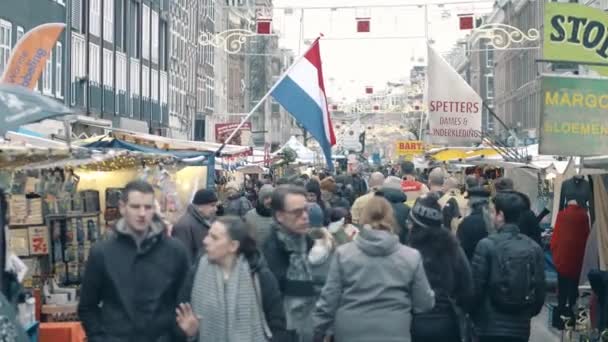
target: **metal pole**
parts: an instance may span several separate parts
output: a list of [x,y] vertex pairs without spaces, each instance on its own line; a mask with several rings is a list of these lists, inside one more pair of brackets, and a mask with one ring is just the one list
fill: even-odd
[[[424,16],[425,34],[424,36],[425,42],[428,46],[429,39],[428,18],[428,5],[424,5]],[[422,141],[423,139],[422,135],[423,133],[423,128],[425,125],[426,120],[425,119],[424,111],[422,111],[420,117],[420,125],[418,138]],[[428,66],[426,71],[427,75],[427,79],[425,82],[425,91],[428,97]],[[427,57],[427,65],[428,63],[428,55]],[[428,118],[428,114],[426,118],[427,120]]]
[[100,51],[99,55],[100,61],[100,79],[101,77],[100,88],[101,92],[100,93],[101,100],[100,109],[100,118],[104,119],[105,88],[104,65],[104,18],[105,12],[104,5],[104,0],[101,0],[100,3]]
[[221,145],[216,152],[216,156],[220,156],[221,152],[229,142],[233,139],[236,134],[242,127],[264,102],[272,93],[278,86],[281,82],[289,73],[299,61],[303,59],[307,52],[319,41],[321,37],[318,37],[315,41],[305,53],[300,55],[293,63],[284,73],[271,88],[259,101],[250,111],[247,115],[239,124],[233,131],[227,139]]

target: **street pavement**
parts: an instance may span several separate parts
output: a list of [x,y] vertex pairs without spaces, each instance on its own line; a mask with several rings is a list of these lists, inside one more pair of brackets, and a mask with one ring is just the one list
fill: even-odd
[[541,313],[537,316],[533,318],[532,323],[531,330],[531,334],[529,342],[560,342],[559,332],[557,330],[550,328],[549,324],[548,311],[546,304]]

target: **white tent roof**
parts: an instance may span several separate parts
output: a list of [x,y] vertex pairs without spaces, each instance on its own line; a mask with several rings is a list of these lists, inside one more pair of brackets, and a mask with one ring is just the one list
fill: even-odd
[[291,136],[289,140],[277,151],[272,155],[274,156],[283,151],[287,147],[291,148],[297,153],[297,157],[296,162],[303,163],[314,163],[315,159],[315,152],[309,149],[300,142],[299,142],[295,136]]

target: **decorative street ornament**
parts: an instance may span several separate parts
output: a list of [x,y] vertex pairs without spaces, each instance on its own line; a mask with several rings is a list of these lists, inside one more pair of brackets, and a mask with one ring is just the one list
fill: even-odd
[[[255,14],[255,18],[246,17],[238,12],[234,14],[244,20],[246,24],[244,28],[232,29],[226,30],[218,33],[204,32],[200,35],[198,41],[201,46],[211,46],[222,49],[229,54],[236,54],[241,51],[248,38],[260,35],[267,35],[271,34],[272,13],[272,9],[268,7],[256,8]],[[239,7],[239,3],[234,7]]]
[[371,18],[367,17],[363,18],[356,18],[357,26],[357,32],[360,33],[368,33],[370,32],[370,28]]
[[459,19],[459,29],[462,30],[470,30],[474,28],[474,19],[473,14],[460,14],[462,15],[458,15]]
[[365,89],[365,93],[368,94],[373,94],[373,87],[371,86],[366,86]]
[[473,30],[472,34],[474,38],[473,43],[474,44],[481,39],[487,40],[489,45],[494,48],[502,50],[507,49],[513,44],[523,43],[527,41],[536,41],[540,40],[540,34],[539,30],[532,28],[525,32],[516,27],[499,23],[493,23],[489,24],[484,24]]

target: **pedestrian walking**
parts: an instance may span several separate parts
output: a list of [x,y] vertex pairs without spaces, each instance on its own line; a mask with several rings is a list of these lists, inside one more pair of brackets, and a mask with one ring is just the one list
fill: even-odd
[[391,203],[397,226],[395,232],[399,237],[401,243],[407,244],[407,238],[408,232],[407,223],[410,212],[410,207],[406,205],[407,197],[401,188],[401,182],[399,178],[395,176],[388,176],[386,179],[379,193],[387,199]]
[[465,312],[473,295],[473,282],[468,260],[453,234],[442,226],[442,212],[438,194],[430,193],[418,198],[410,212],[409,229],[409,246],[419,251],[422,256],[425,272],[435,295],[435,306],[431,311],[414,315],[412,326],[412,342],[459,342],[467,337],[469,333]]
[[[542,247],[540,222],[542,218],[538,220],[537,216],[531,208],[531,202],[528,196],[520,192],[517,192],[524,202],[524,208],[520,211],[520,216],[517,223],[521,233],[529,237]],[[494,186],[497,193],[507,191],[514,191],[514,183],[512,179],[504,177],[501,177],[497,179],[496,178]]]
[[297,334],[297,342],[310,342],[312,338],[312,320],[311,316],[316,297],[311,267],[308,256],[314,242],[309,235],[309,218],[308,214],[309,206],[306,199],[306,191],[302,188],[289,185],[285,185],[276,188],[272,197],[272,206],[274,219],[271,233],[263,245],[262,250],[270,268],[279,283],[279,288],[283,296],[287,325],[287,329]]
[[241,218],[245,216],[247,212],[253,208],[250,201],[246,198],[245,194],[241,189],[239,185],[235,182],[230,182],[226,185],[225,189],[227,197],[223,204],[224,206],[224,215],[232,215],[241,217]]
[[428,178],[429,191],[439,193],[440,197],[444,195],[445,191],[444,185],[446,177],[445,172],[442,168],[436,167],[429,173]]
[[409,342],[412,313],[420,313],[431,309],[434,304],[434,295],[426,277],[420,253],[414,249],[400,244],[398,238],[394,233],[396,226],[390,203],[379,195],[370,199],[362,214],[361,220],[363,226],[356,240],[338,248],[332,260],[327,281],[314,312],[315,332],[315,342],[321,342],[328,335],[333,334],[336,342],[368,342],[372,341],[395,342]]
[[271,185],[263,185],[258,192],[258,200],[255,208],[251,209],[245,216],[245,221],[251,226],[253,235],[258,245],[262,245],[270,233],[273,219],[272,218],[271,200],[274,189]]
[[375,192],[379,190],[383,183],[385,178],[383,174],[379,172],[375,172],[370,175],[369,182],[369,191],[368,193],[357,198],[353,204],[351,208],[351,216],[353,224],[359,224],[359,219],[362,212],[367,203],[375,194]]
[[282,300],[276,279],[268,267],[249,232],[246,222],[235,216],[220,217],[213,223],[204,243],[207,253],[198,259],[180,294],[180,303],[176,310],[178,326],[189,339],[201,342],[240,342],[244,341],[259,342],[273,341],[280,342],[286,341],[285,318]]
[[164,235],[165,228],[160,221],[153,221],[155,209],[154,204],[154,188],[145,181],[134,181],[127,184],[123,191],[120,203],[120,210],[122,217],[116,224],[115,231],[108,239],[97,243],[91,249],[81,287],[81,295],[78,307],[78,313],[90,342],[169,342],[178,341],[180,336],[175,323],[174,311],[178,304],[179,289],[184,286],[190,265],[186,248],[179,242]]
[[475,188],[470,188],[467,192],[469,211],[470,214],[463,219],[460,223],[457,230],[456,235],[468,259],[472,260],[477,243],[494,231],[493,226],[493,219],[491,215],[489,206],[490,194],[484,187],[479,186]]
[[186,248],[190,260],[194,261],[202,252],[203,241],[207,234],[211,224],[216,217],[218,210],[218,200],[215,191],[208,189],[201,189],[196,192],[191,205],[189,205],[186,212],[173,227],[172,236],[182,242]]
[[329,209],[329,205],[322,199],[322,194],[320,184],[316,179],[311,179],[306,183],[307,201],[310,203],[316,203],[322,209],[323,213],[323,221],[326,225],[328,223],[326,214],[328,209]]
[[416,199],[422,195],[429,192],[428,188],[425,184],[421,182],[416,179],[416,173],[415,166],[412,162],[408,161],[404,161],[401,165],[401,173],[402,181],[401,186],[404,193],[405,193],[408,200],[407,205],[409,206],[413,205]]
[[322,180],[320,184],[322,195],[322,199],[328,203],[330,207],[334,208],[339,207],[350,209],[350,204],[349,200],[345,197],[343,192],[344,190],[342,185],[339,187],[333,177],[327,177]]
[[472,263],[472,270],[475,287],[475,296],[473,316],[476,331],[480,342],[521,342],[528,341],[530,336],[531,319],[540,313],[545,299],[544,255],[542,249],[530,238],[520,233],[517,225],[521,211],[525,204],[521,196],[513,192],[498,192],[493,201],[494,205],[492,209],[497,233],[482,240],[477,244]]

